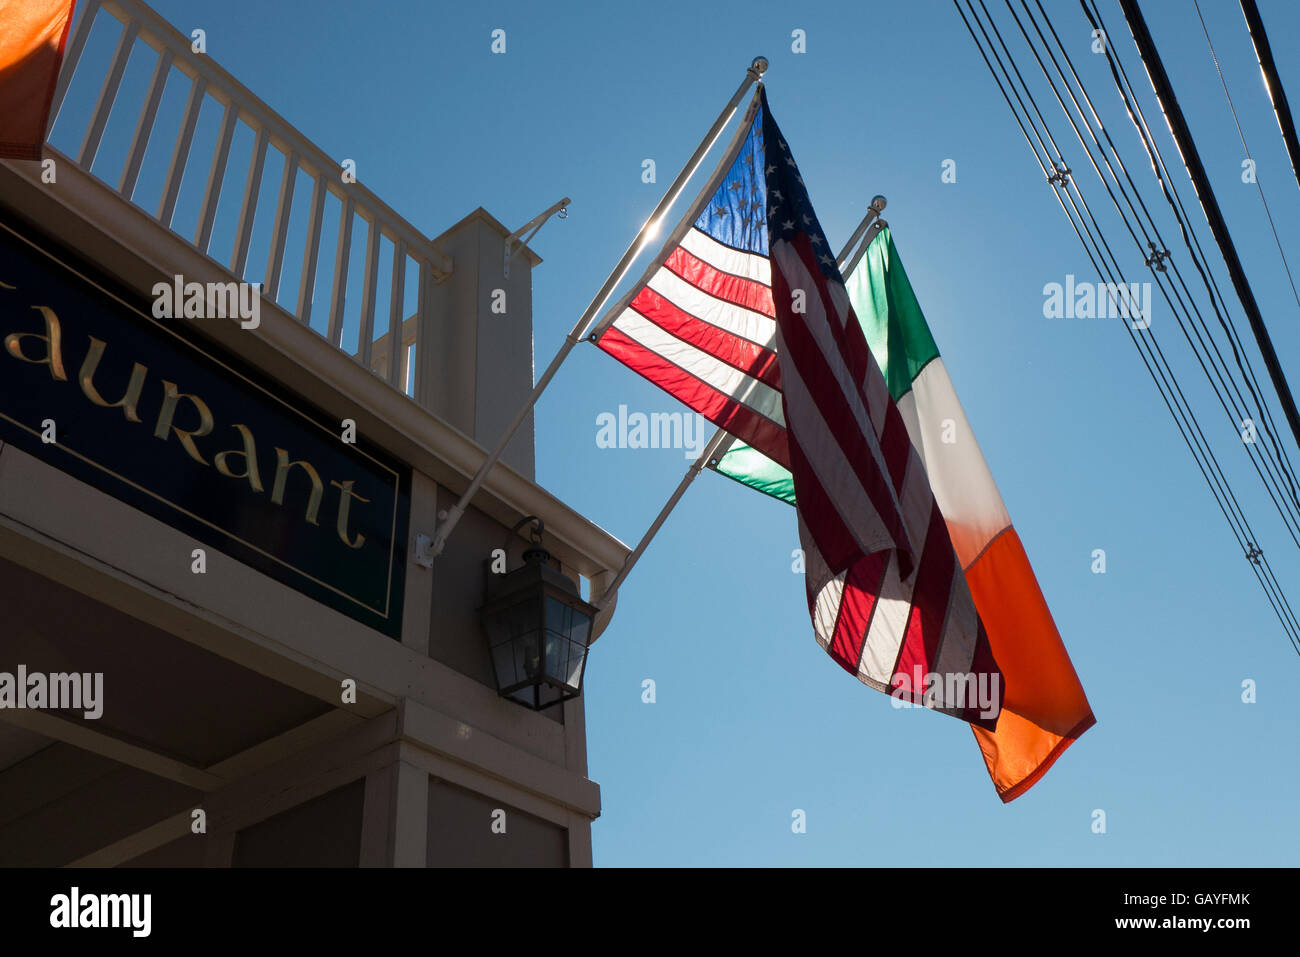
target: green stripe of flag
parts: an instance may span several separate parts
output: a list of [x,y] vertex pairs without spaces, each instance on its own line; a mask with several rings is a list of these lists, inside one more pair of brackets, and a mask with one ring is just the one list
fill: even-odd
[[791,473],[753,448],[736,439],[730,450],[724,453],[713,468],[719,473],[789,504],[795,505],[794,485]]
[[873,240],[858,266],[846,280],[846,287],[850,301],[863,329],[869,347],[885,375],[891,396],[896,402],[911,389],[912,381],[925,365],[938,356],[938,350],[896,250],[889,229],[886,225]]
[[[896,402],[911,389],[912,381],[925,365],[939,355],[938,350],[897,252],[889,228],[885,225],[874,237],[854,272],[845,282],[850,301],[859,320],[872,353],[884,372],[891,396]],[[793,480],[789,471],[737,439],[712,468],[720,474],[792,505],[795,501]]]

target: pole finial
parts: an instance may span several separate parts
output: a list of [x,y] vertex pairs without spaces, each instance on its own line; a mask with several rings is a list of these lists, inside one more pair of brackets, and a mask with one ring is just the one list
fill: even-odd
[[882,195],[875,195],[871,201],[870,205],[871,209],[876,209],[877,213],[883,212],[886,206],[886,198]]
[[761,79],[769,67],[769,61],[764,56],[756,56],[753,60],[749,69],[749,72],[755,75],[755,79]]

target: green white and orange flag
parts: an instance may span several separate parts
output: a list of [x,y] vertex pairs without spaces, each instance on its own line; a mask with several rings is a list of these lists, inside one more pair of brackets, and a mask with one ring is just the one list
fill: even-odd
[[[1030,788],[1074,741],[1096,721],[992,476],[964,414],[887,227],[882,227],[845,283],[852,307],[922,462],[1004,682],[1002,709],[995,730],[971,725],[998,794],[1007,803]],[[737,439],[714,467],[718,472],[791,504],[795,503],[794,484],[789,471]]]

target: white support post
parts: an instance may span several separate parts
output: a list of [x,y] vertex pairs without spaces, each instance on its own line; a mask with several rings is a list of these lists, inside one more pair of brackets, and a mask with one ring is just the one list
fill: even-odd
[[227,106],[209,172],[202,206],[194,241],[194,245],[205,254],[209,251],[216,213],[227,167],[234,133],[239,114],[237,103],[232,99]]
[[245,185],[238,224],[236,230],[236,241],[231,264],[231,270],[239,280],[243,280],[246,269],[253,228],[261,187],[269,138],[268,130],[264,127],[260,127],[257,132],[251,161]]
[[333,281],[333,290],[326,336],[332,345],[340,347],[342,334],[349,267],[351,255],[352,232],[355,215],[355,204],[352,195],[348,194],[342,205],[338,232]]
[[387,338],[387,365],[386,376],[389,383],[395,387],[399,385],[399,371],[401,367],[401,353],[403,349],[404,327],[405,272],[408,253],[405,241],[399,237],[394,245],[392,278],[390,284],[390,305]]
[[312,198],[307,226],[303,263],[300,278],[297,311],[298,321],[305,325],[310,325],[321,238],[323,210],[327,187],[325,183],[326,172],[322,169],[315,174]]
[[376,310],[376,298],[381,231],[381,227],[377,219],[369,221],[364,274],[357,359],[362,366],[369,370],[373,345],[373,333]]
[[272,233],[272,243],[268,258],[264,288],[264,295],[272,301],[278,301],[283,268],[285,248],[299,163],[299,156],[296,150],[291,149],[285,153],[277,208]]
[[78,163],[86,172],[92,169],[112,107],[115,101],[140,25],[132,20],[125,24],[119,38],[110,70],[105,78],[79,153]]
[[195,76],[192,81],[190,94],[172,154],[161,197],[157,219],[165,228],[171,227],[185,166],[188,160],[196,125],[206,91],[207,81],[201,76]]
[[165,49],[160,52],[156,62],[145,104],[138,119],[129,154],[119,184],[118,191],[129,202],[132,198],[169,73],[173,62],[172,50]]
[[67,46],[51,103],[46,132],[47,139],[58,117],[73,75],[79,62],[100,5],[99,0],[86,0],[74,14],[77,19]]

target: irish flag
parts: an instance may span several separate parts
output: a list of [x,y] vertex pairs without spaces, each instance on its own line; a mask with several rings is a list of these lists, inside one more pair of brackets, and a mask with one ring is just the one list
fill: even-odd
[[[899,258],[888,227],[882,227],[845,281],[850,302],[926,471],[950,539],[1005,683],[1001,713],[995,730],[971,725],[996,790],[1005,803],[1028,790],[1078,737],[1096,721],[999,492],[954,391],[935,342]],[[790,472],[749,446],[737,440],[714,466],[720,473],[794,505],[794,485]]]

